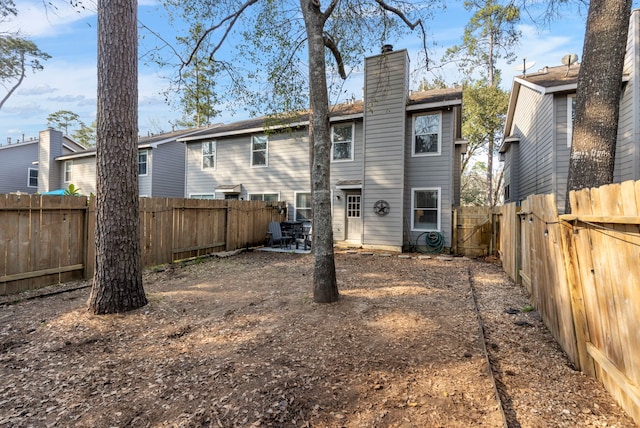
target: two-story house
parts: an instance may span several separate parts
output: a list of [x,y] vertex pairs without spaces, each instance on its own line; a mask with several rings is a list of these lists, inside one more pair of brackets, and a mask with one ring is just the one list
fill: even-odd
[[[17,192],[33,194],[39,191],[40,187],[45,185],[50,174],[55,175],[56,171],[49,171],[47,160],[58,156],[80,152],[86,150],[86,148],[60,133],[54,137],[55,141],[51,145],[51,129],[40,133],[39,138],[33,138],[12,143],[9,139],[6,145],[0,146],[0,194],[4,194]],[[50,147],[48,152],[42,151],[42,147]]]
[[[452,207],[459,204],[460,158],[465,145],[461,138],[462,89],[444,89],[410,93],[408,84],[409,59],[406,50],[387,52],[365,59],[365,77],[364,100],[334,106],[330,118],[332,139],[331,156],[331,190],[334,236],[336,241],[369,248],[400,250],[424,231],[442,232],[447,248],[451,245]],[[308,113],[302,113],[285,123],[267,125],[265,118],[242,121],[204,130],[180,139],[186,146],[186,196],[192,198],[237,198],[255,200],[288,200],[290,220],[306,221],[312,217],[308,131]]]
[[[558,210],[564,213],[572,132],[572,123],[576,99],[579,64],[546,67],[538,72],[514,78],[504,133],[505,137],[499,150],[500,159],[504,161],[504,188],[505,202],[518,202],[533,194],[555,194]],[[624,67],[615,163],[614,182],[640,179],[640,77],[640,10],[634,10],[631,16]]]
[[[96,194],[96,149],[83,147],[56,130],[50,128],[40,132],[38,139],[13,144],[0,147],[0,193],[6,193],[18,191],[28,193],[43,193],[67,188],[71,183],[83,195]],[[139,192],[140,196],[155,197],[184,197],[185,157],[184,145],[176,140],[196,131],[193,129],[177,131],[140,138],[138,142],[138,158]]]

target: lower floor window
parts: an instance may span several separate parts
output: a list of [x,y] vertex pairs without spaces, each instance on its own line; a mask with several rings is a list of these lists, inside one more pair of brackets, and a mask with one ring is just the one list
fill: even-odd
[[311,192],[296,192],[295,197],[295,221],[310,221],[312,218],[312,211]]
[[252,201],[278,201],[279,199],[279,194],[277,193],[255,193],[249,195],[249,199]]
[[29,168],[28,171],[28,187],[32,187],[37,188],[38,186],[38,169]]
[[440,188],[418,188],[412,190],[412,230],[429,230],[440,231]]
[[215,195],[211,194],[192,194],[191,193],[190,198],[195,199],[215,199]]

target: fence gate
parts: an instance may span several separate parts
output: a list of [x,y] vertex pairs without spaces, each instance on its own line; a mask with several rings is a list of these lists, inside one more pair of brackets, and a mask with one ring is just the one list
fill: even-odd
[[472,257],[487,256],[490,250],[492,235],[492,212],[490,207],[474,207],[459,207],[454,210],[454,223],[453,238],[454,246],[453,250],[454,254]]

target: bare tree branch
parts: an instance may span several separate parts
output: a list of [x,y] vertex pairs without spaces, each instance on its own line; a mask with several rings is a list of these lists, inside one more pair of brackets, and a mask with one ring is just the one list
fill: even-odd
[[326,22],[329,18],[338,4],[339,2],[339,0],[332,0],[330,4],[327,8],[323,14],[323,20]]
[[332,38],[328,34],[324,34],[323,37],[324,44],[332,53],[336,61],[339,73],[342,79],[346,80],[347,76],[345,71],[342,56],[336,44]]
[[213,60],[214,55],[227,38],[239,18],[247,8],[258,2],[260,0],[247,0],[238,10],[223,19],[217,24],[205,31],[201,37],[197,41],[195,46],[186,62],[183,62],[183,66],[190,64],[195,56],[200,47],[208,35],[223,26],[228,21],[230,21],[225,31],[218,44],[211,51],[209,59]]
[[25,56],[23,52],[21,59],[21,69],[22,71],[19,80],[11,88],[2,100],[0,100],[0,110],[4,104],[20,85],[23,81],[25,77],[26,72],[25,61]]
[[427,69],[429,64],[429,59],[428,52],[426,44],[427,37],[425,28],[421,19],[419,19],[415,22],[412,23],[406,15],[400,10],[390,5],[384,0],[375,0],[378,5],[385,10],[390,12],[394,14],[400,18],[412,31],[417,27],[419,27],[422,34],[423,48],[425,54],[425,58]]

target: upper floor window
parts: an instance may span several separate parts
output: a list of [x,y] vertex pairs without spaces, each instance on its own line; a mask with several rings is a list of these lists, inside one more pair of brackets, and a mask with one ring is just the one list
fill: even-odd
[[413,156],[420,156],[439,155],[441,152],[441,112],[418,115],[414,116],[413,123]]
[[268,140],[267,136],[253,136],[251,142],[251,166],[267,166],[268,162]]
[[38,184],[38,169],[30,168],[28,170],[28,187],[32,187],[37,188]]
[[571,147],[572,140],[572,136],[573,124],[575,116],[576,96],[575,94],[571,94],[567,96],[567,147]]
[[412,207],[411,218],[412,230],[440,231],[440,188],[413,188],[411,201]]
[[68,182],[67,183],[72,181],[72,171],[73,161],[65,161],[64,164],[64,182]]
[[353,127],[352,123],[347,125],[336,125],[332,126],[332,131],[331,135],[332,141],[332,161],[344,161],[353,160]]
[[148,174],[148,150],[138,151],[138,175],[140,176],[144,176]]
[[216,164],[216,141],[211,141],[207,142],[202,142],[202,169],[214,169]]

